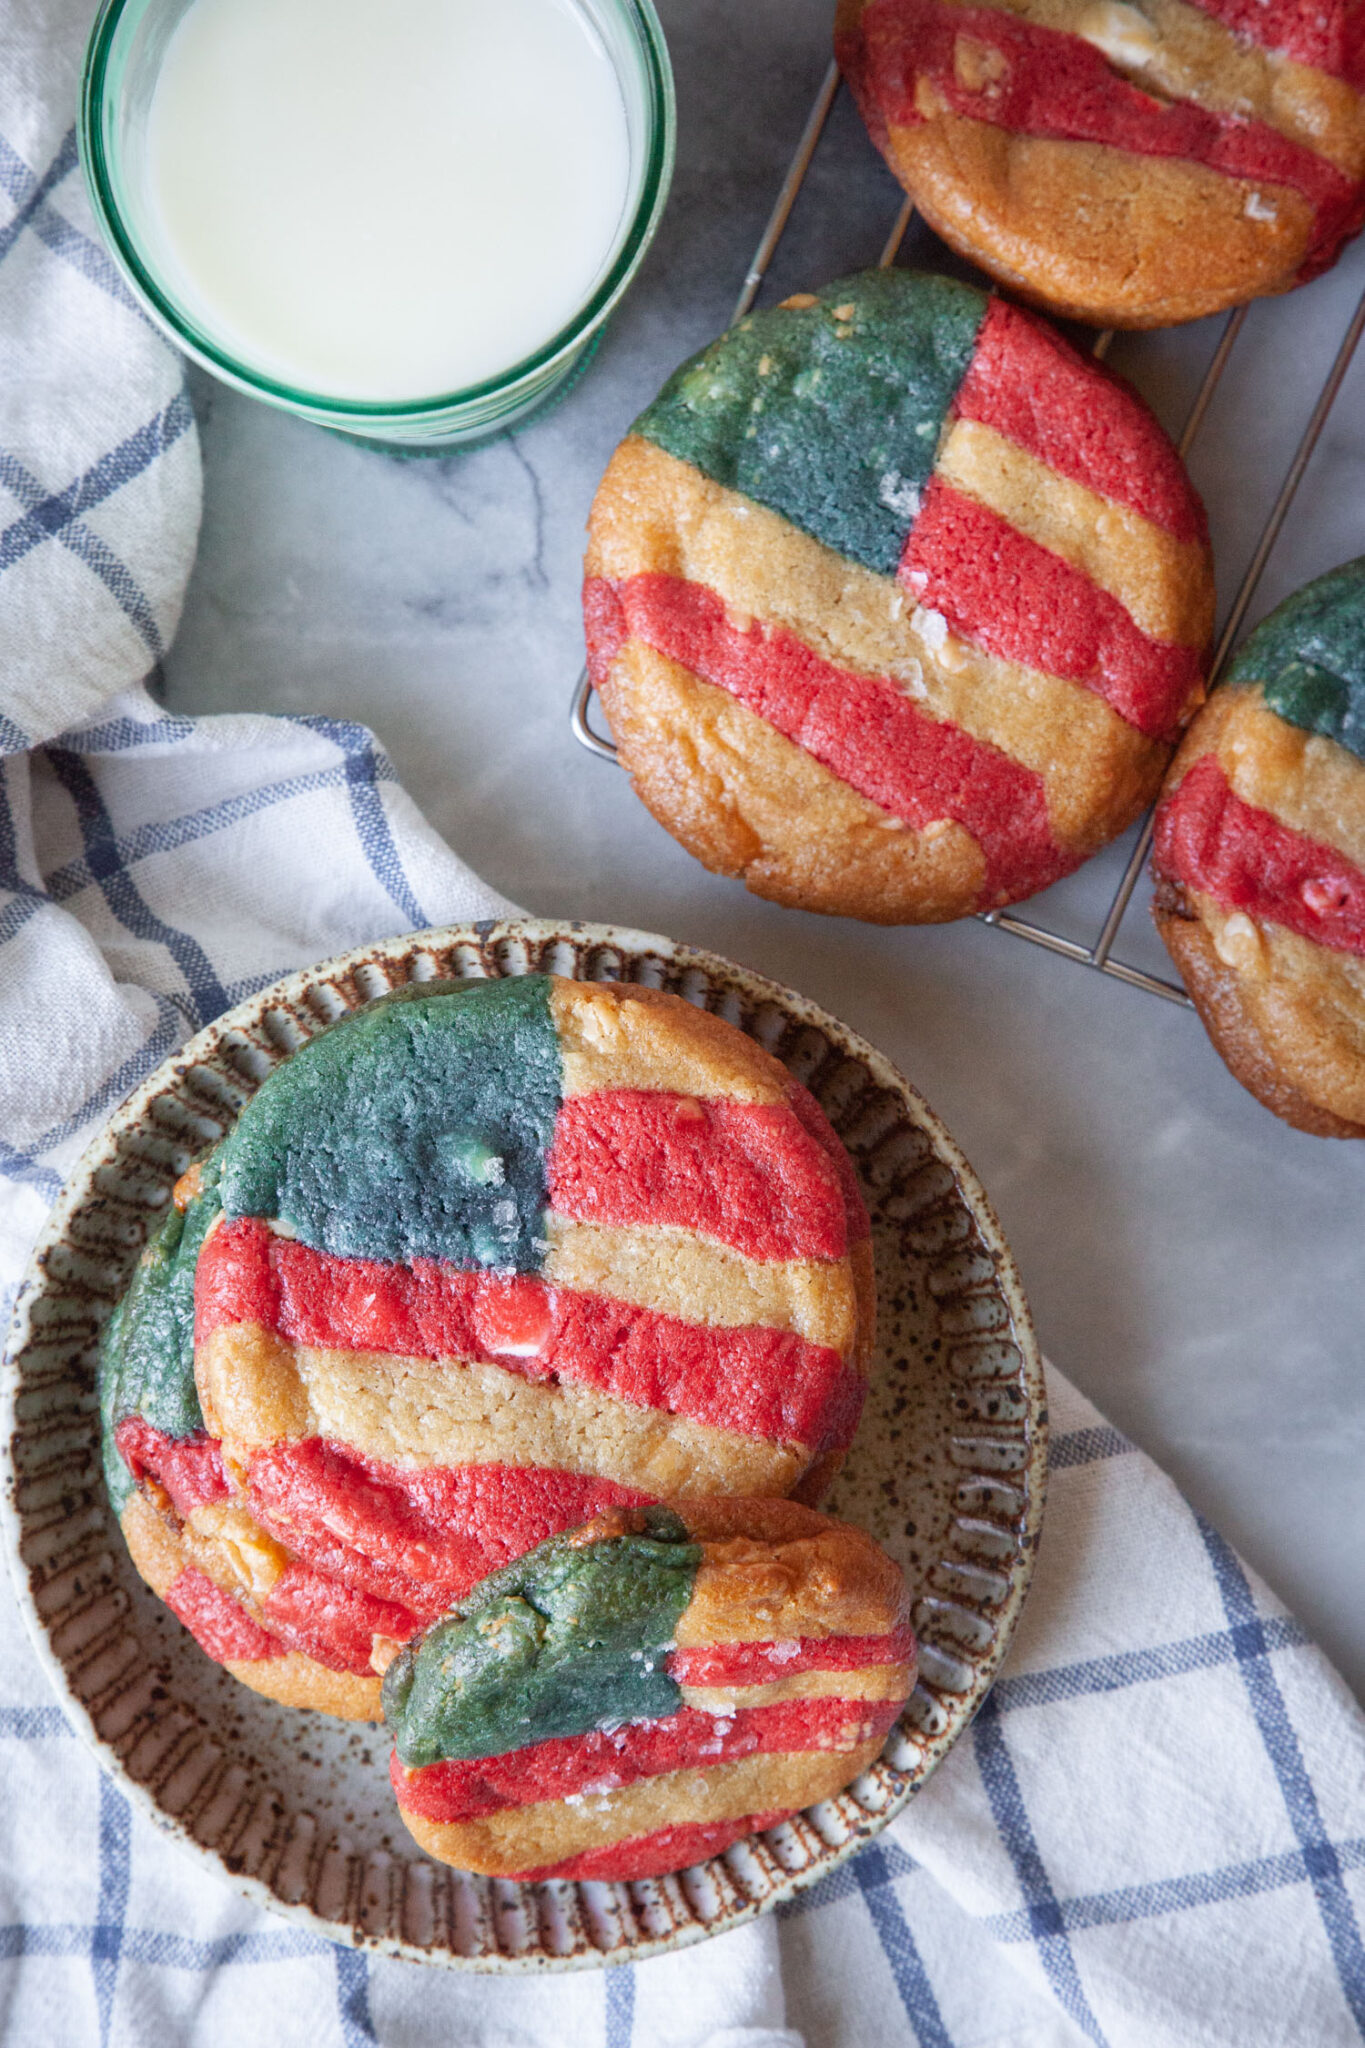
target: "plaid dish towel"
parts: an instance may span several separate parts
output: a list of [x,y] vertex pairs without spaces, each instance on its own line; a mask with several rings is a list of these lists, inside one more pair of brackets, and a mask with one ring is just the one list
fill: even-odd
[[[1333,2048],[1365,2037],[1365,1725],[1345,1689],[1299,1628],[1161,1474],[1054,1374],[1052,1492],[1038,1576],[1002,1681],[924,1794],[873,1845],[785,1913],[671,1958],[584,1975],[501,1981],[365,1959],[248,1905],[140,1820],[71,1735],[0,1585],[0,2029],[6,2042],[104,2048],[462,2044],[462,2048],[1047,2048]],[[111,1108],[199,1024],[292,967],[398,929],[507,911],[424,824],[367,731],[322,719],[166,718],[143,688],[175,626],[198,521],[198,448],[177,362],[139,318],[95,239],[76,175],[70,123],[89,0],[0,0],[0,1288],[8,1294],[59,1184]]]

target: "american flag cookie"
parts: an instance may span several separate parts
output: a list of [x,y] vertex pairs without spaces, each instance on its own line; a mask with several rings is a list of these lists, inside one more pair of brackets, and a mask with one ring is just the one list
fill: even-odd
[[637,791],[658,821],[707,866],[785,904],[887,923],[941,921],[1014,902],[1049,886],[1122,831],[1155,795],[1174,742],[1201,700],[1214,601],[1205,513],[1165,433],[1135,394],[1030,314],[946,278],[875,270],[746,318],[677,372],[614,454],[591,508],[584,600],[590,670]]
[[631,1880],[684,1869],[840,1790],[876,1759],[913,1686],[916,1654],[901,1571],[867,1535],[790,1501],[721,1499],[609,1512],[502,1569],[393,1660],[384,1679],[385,1716],[394,1738],[392,1778],[404,1822],[424,1850],[455,1867],[503,1877]]
[[1184,321],[1307,281],[1332,265],[1365,212],[1365,10],[1348,0],[1006,0],[996,5],[958,4],[958,0],[839,0],[834,49],[873,139],[927,221],[952,245],[1013,290],[1055,311],[1105,326],[1152,327]]
[[267,1079],[216,1152],[177,1191],[181,1208],[148,1252],[107,1333],[102,1364],[107,1472],[136,1564],[208,1650],[259,1690],[301,1705],[376,1716],[382,1660],[491,1571],[604,1508],[672,1496],[767,1493],[817,1498],[839,1465],[858,1421],[876,1316],[869,1233],[850,1162],[814,1099],[740,1031],[672,996],[641,988],[531,977],[405,989],[340,1022],[292,1055]]
[[1362,557],[1314,581],[1282,604],[1249,637],[1176,755],[1158,812],[1153,857],[1156,923],[1213,1040],[1234,1075],[1265,1105],[1297,1128],[1324,1136],[1365,1137],[1365,564]]

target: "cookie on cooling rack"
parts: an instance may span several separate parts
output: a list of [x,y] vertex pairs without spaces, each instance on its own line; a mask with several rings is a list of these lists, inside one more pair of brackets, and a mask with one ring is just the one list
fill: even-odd
[[1064,314],[1106,326],[1153,327],[1184,321],[1306,281],[1331,265],[1365,216],[1365,51],[1356,0],[1328,0],[1310,8],[1283,0],[1008,0],[996,5],[963,5],[954,0],[840,0],[834,48],[873,138],[924,217],[950,244],[1017,292]]
[[1137,396],[1032,316],[945,278],[874,270],[745,319],[676,373],[615,453],[591,508],[584,600],[590,670],[637,791],[659,822],[705,864],[782,903],[885,923],[939,921],[1014,902],[1056,881],[1125,828],[1155,794],[1173,742],[1201,699],[1214,592],[1204,512],[1165,433]]
[[[743,1032],[667,993],[531,976],[455,986],[416,985],[345,1019],[294,1053],[269,1076],[185,1196],[188,1207],[146,1259],[108,1334],[104,1375],[107,1459],[136,1562],[185,1620],[207,1577],[253,1625],[311,1663],[279,1669],[258,1636],[195,1628],[201,1643],[264,1692],[341,1712],[312,1666],[348,1678],[355,1711],[376,1709],[375,1658],[442,1613],[489,1571],[607,1506],[680,1494],[821,1492],[841,1460],[859,1416],[876,1316],[867,1218],[848,1157],[812,1097]],[[146,1360],[175,1358],[173,1401]]]
[[867,1535],[791,1502],[730,1500],[611,1512],[547,1543],[499,1573],[393,1661],[384,1680],[385,1718],[395,1737],[392,1777],[405,1824],[425,1851],[460,1868],[506,1877],[626,1880],[678,1871],[839,1791],[874,1761],[914,1684],[915,1650],[901,1571]]
[[1365,557],[1325,574],[1286,601],[1250,636],[1176,756],[1158,814],[1153,857],[1158,928],[1217,1047],[1235,1076],[1272,1111],[1301,1129],[1324,1136],[1365,1137]]

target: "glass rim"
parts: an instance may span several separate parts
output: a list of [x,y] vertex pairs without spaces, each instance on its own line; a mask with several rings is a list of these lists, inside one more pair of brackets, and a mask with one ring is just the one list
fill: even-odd
[[357,400],[305,390],[250,367],[203,332],[160,283],[117,203],[103,129],[109,68],[116,36],[126,14],[140,0],[103,0],[87,44],[83,67],[78,132],[80,163],[95,216],[124,275],[147,312],[182,351],[229,384],[300,414],[376,423],[415,422],[472,409],[517,390],[591,337],[626,289],[649,248],[670,189],[676,143],[676,103],[671,63],[664,34],[651,0],[607,0],[637,31],[649,129],[644,172],[631,220],[610,268],[581,307],[539,348],[490,378],[437,395],[398,400]]

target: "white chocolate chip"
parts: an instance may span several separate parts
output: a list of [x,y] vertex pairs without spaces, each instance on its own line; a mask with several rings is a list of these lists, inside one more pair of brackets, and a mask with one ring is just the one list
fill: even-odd
[[1149,62],[1159,46],[1159,37],[1153,25],[1139,9],[1120,0],[1098,0],[1096,4],[1087,9],[1075,24],[1074,32],[1097,49],[1113,64],[1123,67],[1141,69]]
[[1009,73],[1009,58],[994,45],[966,35],[958,35],[954,47],[954,73],[959,84],[968,92],[983,93],[988,97],[998,97],[998,88]]
[[1213,940],[1215,952],[1225,965],[1237,972],[1258,973],[1263,967],[1263,942],[1256,925],[1245,913],[1235,912],[1227,918]]
[[912,618],[911,623],[913,628],[924,643],[931,651],[936,652],[943,646],[949,635],[948,623],[943,614],[929,608],[918,608]]
[[1350,893],[1341,880],[1321,879],[1308,879],[1301,885],[1300,894],[1305,904],[1315,915],[1322,916],[1330,911],[1344,908]]
[[921,837],[929,841],[935,841],[942,838],[953,829],[953,821],[949,819],[937,819],[929,822],[921,830]]
[[896,469],[889,469],[879,478],[878,497],[880,503],[899,517],[912,522],[921,510],[922,492]]
[[1245,216],[1258,222],[1272,223],[1278,220],[1278,211],[1275,205],[1258,192],[1254,191],[1248,194],[1244,207]]

